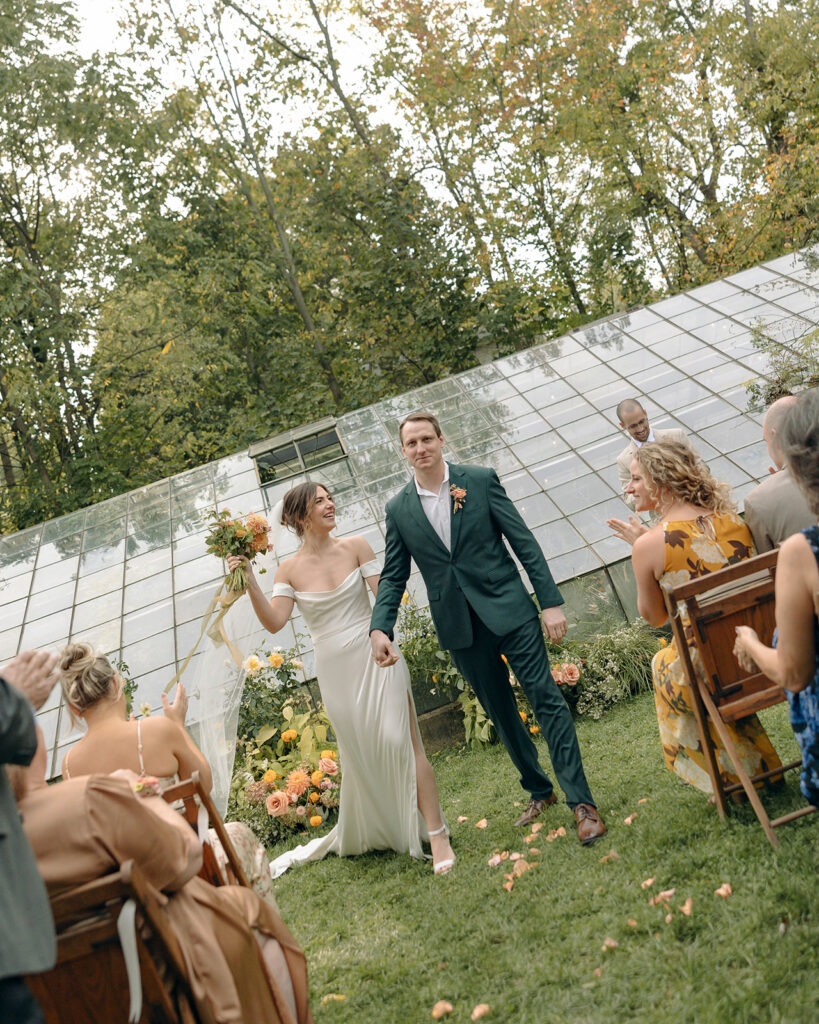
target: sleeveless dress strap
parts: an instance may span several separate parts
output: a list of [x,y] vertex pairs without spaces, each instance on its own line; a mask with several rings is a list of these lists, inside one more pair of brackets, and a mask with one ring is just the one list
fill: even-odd
[[141,719],[137,719],[137,749],[141,776],[146,774],[143,759],[143,746],[141,738]]
[[285,583],[277,582],[279,583],[274,583],[271,597],[276,597],[281,596],[291,598],[295,598],[295,591],[293,587]]
[[359,566],[361,576],[365,579],[374,576],[380,576],[383,567],[381,562],[377,559],[373,559]]

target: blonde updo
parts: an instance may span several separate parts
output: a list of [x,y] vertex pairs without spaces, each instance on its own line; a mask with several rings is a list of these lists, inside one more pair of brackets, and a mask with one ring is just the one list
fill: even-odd
[[73,720],[103,699],[115,701],[122,695],[124,682],[106,656],[96,652],[90,644],[79,642],[67,645],[63,650],[60,657],[61,689]]
[[731,498],[731,488],[727,483],[716,481],[700,457],[687,445],[679,441],[663,440],[643,444],[634,455],[634,459],[645,473],[652,497],[658,504],[662,489],[668,490],[675,500],[708,509],[720,516],[735,510],[736,505]]

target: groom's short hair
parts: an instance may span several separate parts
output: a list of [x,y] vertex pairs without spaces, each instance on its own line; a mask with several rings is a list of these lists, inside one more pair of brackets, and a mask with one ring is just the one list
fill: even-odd
[[421,421],[428,421],[434,429],[438,437],[442,437],[442,431],[438,420],[434,414],[424,411],[419,411],[410,414],[403,419],[399,426],[399,439],[403,442],[403,428],[407,423]]

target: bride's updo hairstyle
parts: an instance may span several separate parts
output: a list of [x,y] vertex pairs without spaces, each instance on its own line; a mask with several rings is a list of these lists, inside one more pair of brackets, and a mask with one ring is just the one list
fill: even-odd
[[116,670],[105,655],[96,653],[90,644],[80,642],[67,645],[60,654],[60,672],[62,693],[68,705],[72,720],[76,721],[76,715],[80,715],[103,699],[117,700],[121,695],[124,684]]
[[332,500],[332,496],[326,486],[314,481],[308,481],[294,487],[285,494],[283,501],[281,520],[281,524],[292,529],[301,540],[304,536],[306,524],[317,497],[318,488],[321,487]]
[[719,515],[734,511],[736,506],[731,497],[731,487],[726,483],[717,481],[709,471],[700,457],[687,445],[678,441],[664,440],[643,444],[634,455],[634,459],[645,473],[652,497],[658,504],[662,490],[667,489],[675,500],[706,508]]
[[814,388],[799,395],[797,401],[788,411],[777,434],[777,438],[784,456],[792,474],[804,491],[810,508],[814,515],[819,516],[819,388]]

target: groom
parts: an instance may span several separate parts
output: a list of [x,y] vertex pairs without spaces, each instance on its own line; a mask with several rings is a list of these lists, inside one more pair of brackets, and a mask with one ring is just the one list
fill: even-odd
[[[539,765],[535,747],[520,718],[502,654],[525,691],[550,750],[554,771],[576,818],[580,842],[586,846],[605,833],[585,777],[571,713],[550,672],[540,623],[554,642],[566,634],[566,618],[557,606],[563,603],[539,546],[503,489],[494,470],[482,467],[449,465],[442,458],[444,439],[435,415],[419,411],[405,418],[399,428],[403,454],[414,471],[414,478],[387,504],[385,565],[380,580],[370,630],[374,661],[385,667],[399,658],[391,643],[397,611],[414,559],[425,581],[431,612],[441,647],[449,650],[460,673],[467,679],[495,727],[521,777],[521,785],[532,795],[527,808],[514,825],[528,825],[557,798],[552,783]],[[539,622],[536,606],[524,588],[517,568],[503,542],[504,535],[526,570],[542,609]]]

